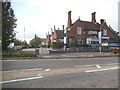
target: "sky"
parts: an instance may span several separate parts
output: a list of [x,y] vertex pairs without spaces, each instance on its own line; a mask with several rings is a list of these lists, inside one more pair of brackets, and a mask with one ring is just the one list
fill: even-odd
[[[118,31],[118,3],[120,0],[11,0],[12,4],[12,8],[14,9],[15,16],[17,19],[17,28],[15,28],[15,30],[17,33],[16,37],[20,40],[24,41],[24,39],[28,42],[32,39],[34,38],[35,34],[39,37],[41,38],[45,38],[46,37],[46,33],[48,33],[48,30],[51,34],[51,28],[54,28],[54,25],[58,28],[62,29],[62,25],[65,25],[66,28],[68,17],[68,12],[71,11],[72,11],[71,15],[72,21],[73,24],[78,18],[80,15],[80,19],[86,21],[91,21],[91,13],[96,12],[96,20],[99,24],[100,20],[101,19],[105,19],[108,25],[112,25],[110,26],[116,31]],[[24,33],[24,29],[25,27],[25,31]]]

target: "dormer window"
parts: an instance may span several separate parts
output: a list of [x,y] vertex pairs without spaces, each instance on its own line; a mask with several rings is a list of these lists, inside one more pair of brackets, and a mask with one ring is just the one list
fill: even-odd
[[81,34],[81,27],[77,27],[77,34]]
[[106,36],[107,36],[107,30],[105,28],[103,31],[103,35]]

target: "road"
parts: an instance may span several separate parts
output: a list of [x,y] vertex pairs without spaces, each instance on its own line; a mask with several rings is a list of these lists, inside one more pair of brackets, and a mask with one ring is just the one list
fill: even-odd
[[60,59],[55,60],[57,59],[49,59],[33,60],[19,60],[13,61],[15,60],[8,61],[10,60],[6,61],[3,61],[2,65],[3,65],[2,71],[3,69],[3,71],[16,70],[30,69],[37,68],[52,68],[50,69],[57,68],[67,68],[81,65],[85,65],[98,64],[104,64],[113,63],[117,63],[118,61],[118,57],[111,57],[107,58],[76,58]]
[[117,88],[118,86],[118,69],[115,67],[118,67],[118,58],[116,57],[108,57],[106,58],[75,58],[57,59],[53,59],[35,60],[29,60],[11,61],[3,61],[3,82],[0,82],[3,86],[3,88]]

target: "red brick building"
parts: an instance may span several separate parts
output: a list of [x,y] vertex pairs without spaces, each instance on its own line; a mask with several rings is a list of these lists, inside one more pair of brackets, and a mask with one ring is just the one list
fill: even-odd
[[[67,40],[70,45],[72,43],[70,42],[75,42],[79,44],[87,44],[99,46],[100,43],[102,43],[102,47],[103,46],[107,48],[110,45],[108,44],[117,43],[118,45],[118,41],[120,40],[120,38],[117,34],[111,27],[107,25],[106,21],[103,19],[100,20],[100,23],[96,22],[96,12],[93,12],[91,15],[91,21],[84,21],[80,20],[80,18],[73,23],[72,22],[71,15],[71,11],[69,11],[68,14],[68,18],[67,33]],[[101,36],[100,34],[101,31]]]
[[[118,35],[118,32],[116,32],[110,27],[112,26],[108,26],[105,20],[103,19],[100,20],[100,23],[96,22],[96,12],[93,12],[91,15],[91,21],[82,21],[79,17],[73,24],[72,22],[71,15],[71,11],[69,11],[68,14],[68,18],[66,32],[67,32],[66,35],[67,40],[66,40],[68,45],[69,45],[73,42],[77,43],[78,44],[88,44],[94,46],[100,46],[101,43],[104,48],[108,48],[110,46],[114,46],[119,44],[120,38]],[[65,33],[64,26],[63,24],[63,29],[61,30],[60,31],[58,27],[58,30],[57,30],[54,25],[54,32],[51,28],[51,33],[50,35],[48,31],[47,37],[47,43],[56,42],[64,42],[64,38],[65,36],[64,31]]]

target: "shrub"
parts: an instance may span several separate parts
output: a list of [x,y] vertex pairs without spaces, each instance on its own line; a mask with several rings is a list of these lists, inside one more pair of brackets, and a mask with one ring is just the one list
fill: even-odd
[[2,54],[3,57],[36,57],[36,54],[34,54],[27,52],[20,51],[12,50],[5,50],[7,51],[3,51]]
[[119,51],[115,50],[117,51],[112,51],[112,53],[117,54],[119,54],[120,52],[120,51]]
[[92,47],[90,45],[86,44],[79,44],[74,41],[73,42],[69,42],[71,43],[70,47]]
[[60,49],[60,48],[64,47],[64,43],[62,42],[53,42],[51,46],[52,48],[56,48]]

